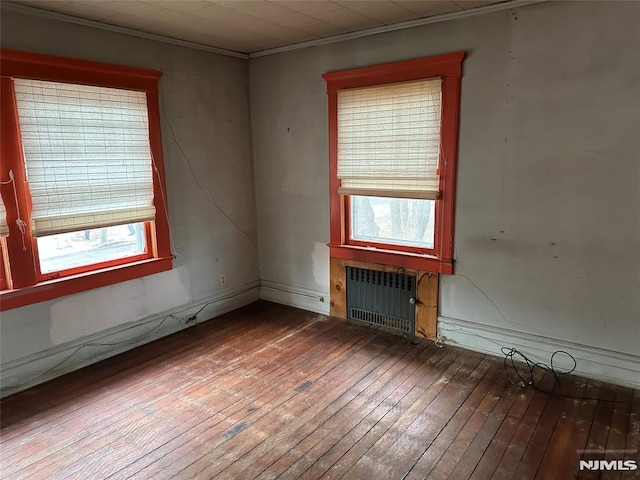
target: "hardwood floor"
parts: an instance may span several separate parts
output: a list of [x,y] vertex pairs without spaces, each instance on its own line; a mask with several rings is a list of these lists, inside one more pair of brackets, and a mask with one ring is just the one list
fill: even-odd
[[[637,459],[640,440],[640,391],[567,375],[552,395],[511,385],[505,375],[502,359],[394,335],[382,330],[265,302],[260,302],[5,399],[1,404],[1,479],[208,479],[327,478],[364,479],[489,479],[529,479],[598,478],[599,472],[578,472],[578,450],[627,450],[627,458]],[[605,473],[601,478],[638,478],[638,471]],[[553,389],[552,375],[542,377],[541,388]],[[582,400],[562,395],[597,398],[601,400]]]

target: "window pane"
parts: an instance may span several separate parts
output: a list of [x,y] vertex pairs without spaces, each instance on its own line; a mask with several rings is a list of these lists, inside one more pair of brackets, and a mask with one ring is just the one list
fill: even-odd
[[351,236],[354,240],[367,241],[427,248],[433,248],[434,238],[435,200],[405,199],[378,197],[351,196]]
[[41,237],[37,238],[41,270],[42,273],[46,273],[84,266],[138,255],[146,252],[144,223],[131,224],[107,227]]

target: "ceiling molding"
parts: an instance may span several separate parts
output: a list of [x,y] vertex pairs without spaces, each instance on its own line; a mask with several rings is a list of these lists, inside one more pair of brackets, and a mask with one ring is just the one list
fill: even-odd
[[175,45],[209,52],[243,59],[248,60],[250,56],[245,53],[233,51],[169,37],[145,32],[129,28],[117,26],[101,22],[50,11],[28,6],[5,1],[2,1],[2,8],[9,10],[62,21],[128,35]]
[[362,30],[294,44],[260,51],[248,54],[250,58],[256,58],[320,45],[324,45],[393,31],[462,18],[505,10],[548,1],[549,0],[512,0],[501,3],[450,13],[433,16]]

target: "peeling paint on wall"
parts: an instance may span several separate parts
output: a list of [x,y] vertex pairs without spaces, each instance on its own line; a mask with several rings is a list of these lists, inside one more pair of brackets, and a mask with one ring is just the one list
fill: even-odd
[[329,250],[327,245],[319,242],[315,242],[314,249],[312,253],[313,273],[314,280],[316,284],[324,288],[329,284]]

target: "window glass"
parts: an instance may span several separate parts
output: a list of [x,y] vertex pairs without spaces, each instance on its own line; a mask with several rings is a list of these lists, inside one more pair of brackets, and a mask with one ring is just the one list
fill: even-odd
[[351,236],[352,240],[419,247],[432,249],[434,245],[435,200],[361,196],[351,196]]
[[106,227],[40,237],[37,239],[41,273],[47,273],[79,267],[139,255],[146,252],[146,245],[144,223],[131,224]]

